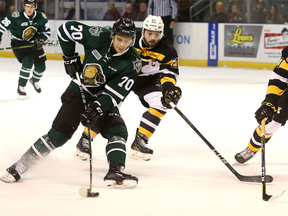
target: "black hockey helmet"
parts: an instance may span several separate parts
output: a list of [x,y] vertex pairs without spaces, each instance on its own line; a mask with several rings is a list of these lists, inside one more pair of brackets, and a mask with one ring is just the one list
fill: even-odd
[[136,30],[135,25],[132,19],[126,18],[124,18],[120,17],[113,25],[111,33],[111,38],[116,34],[123,36],[130,37],[132,37],[132,41],[130,45],[130,46],[134,46],[134,45],[136,38]]
[[24,3],[24,7],[26,4],[34,4],[35,8],[37,8],[37,1],[35,0],[24,0],[23,5]]

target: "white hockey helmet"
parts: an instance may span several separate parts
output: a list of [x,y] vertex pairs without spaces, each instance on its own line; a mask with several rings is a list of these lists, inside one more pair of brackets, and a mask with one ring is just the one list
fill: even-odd
[[164,29],[164,24],[161,17],[159,16],[148,15],[143,22],[142,33],[143,35],[144,29],[145,29],[153,31],[160,31],[161,33],[159,40],[163,37]]

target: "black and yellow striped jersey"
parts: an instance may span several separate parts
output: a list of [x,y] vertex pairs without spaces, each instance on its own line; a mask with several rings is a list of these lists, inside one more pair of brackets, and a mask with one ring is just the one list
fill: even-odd
[[175,48],[168,41],[164,36],[162,38],[155,47],[148,47],[144,42],[142,35],[142,30],[138,29],[136,36],[136,41],[134,46],[139,54],[142,60],[142,67],[141,72],[139,76],[147,76],[156,74],[160,73],[162,78],[161,83],[162,84],[167,81],[172,82],[175,86],[178,79],[179,74],[178,61],[178,54]]
[[266,95],[266,99],[270,101],[276,102],[278,101],[280,96],[286,91],[288,82],[288,47],[285,47],[282,51],[282,53],[281,58],[279,62],[275,67],[271,76],[268,83],[268,87]]

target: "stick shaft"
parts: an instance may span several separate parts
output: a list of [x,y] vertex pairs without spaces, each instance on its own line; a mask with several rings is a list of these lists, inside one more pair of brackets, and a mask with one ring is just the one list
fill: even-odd
[[[174,103],[170,102],[171,107],[185,120],[188,124],[197,134],[208,146],[216,155],[226,166],[238,179],[239,180],[245,182],[261,182],[261,176],[257,175],[258,176],[245,176],[238,173],[225,159],[213,146],[197,129],[182,112],[178,109]],[[274,181],[272,176],[267,176],[267,179],[268,177],[270,182]]]
[[[90,193],[92,190],[92,152],[91,139],[91,135],[90,124],[87,124],[88,133],[89,143],[89,153],[90,161],[89,159],[90,163]],[[82,99],[82,100],[85,110],[87,110],[87,103],[86,99],[82,85],[79,75],[78,71],[77,73],[76,71],[76,75],[78,82],[80,91]]]

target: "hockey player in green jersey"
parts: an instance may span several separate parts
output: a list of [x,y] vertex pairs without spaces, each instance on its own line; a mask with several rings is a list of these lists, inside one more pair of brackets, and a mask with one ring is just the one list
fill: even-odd
[[[0,179],[5,182],[14,182],[19,180],[22,174],[41,158],[47,156],[50,152],[66,143],[77,129],[80,122],[86,127],[90,123],[94,125],[95,130],[108,140],[106,148],[106,153],[109,166],[109,171],[103,180],[109,185],[120,187],[133,187],[137,185],[138,181],[137,177],[122,172],[125,166],[126,154],[126,143],[128,134],[127,129],[117,107],[123,100],[131,88],[137,78],[141,68],[141,58],[133,46],[135,41],[135,26],[133,20],[120,18],[115,22],[111,31],[101,27],[91,27],[75,21],[68,22],[60,26],[58,30],[58,37],[63,53],[65,70],[73,79],[68,87],[61,97],[62,105],[58,113],[53,122],[52,127],[46,135],[40,137],[19,160],[7,169],[5,174]],[[84,48],[85,56],[82,64],[78,55],[75,51],[75,42],[82,44]],[[85,95],[87,106],[86,110],[79,89],[77,77],[77,73],[81,74],[80,76]]]
[[[142,59],[142,71],[131,90],[137,95],[143,106],[149,109],[143,113],[140,123],[136,133],[135,139],[131,146],[131,150],[129,154],[130,158],[148,161],[152,158],[153,150],[147,147],[148,141],[156,130],[162,119],[168,110],[172,108],[168,102],[172,102],[176,105],[181,97],[181,89],[176,84],[179,76],[178,63],[178,55],[175,49],[167,40],[163,35],[164,25],[161,17],[150,15],[144,20],[142,30],[137,32],[136,41],[134,46],[138,52]],[[86,127],[76,147],[76,151],[75,155],[82,160],[86,160],[89,158],[89,154],[87,129]],[[94,138],[98,133],[92,133]]]
[[[38,83],[43,75],[45,71],[46,67],[45,61],[47,60],[43,47],[44,41],[48,39],[51,33],[49,24],[48,20],[46,16],[43,12],[37,11],[36,12],[37,6],[36,0],[24,0],[24,10],[16,11],[11,14],[4,17],[0,24],[0,43],[3,33],[9,29],[11,33],[11,47],[18,47],[28,45],[32,45],[32,47],[26,48],[17,49],[13,49],[13,53],[17,59],[22,65],[20,72],[18,83],[17,92],[19,95],[19,99],[25,99],[26,94],[25,87],[28,81],[28,79],[35,89],[39,94],[41,92],[41,88]],[[33,66],[34,63],[33,76],[29,79]]]

